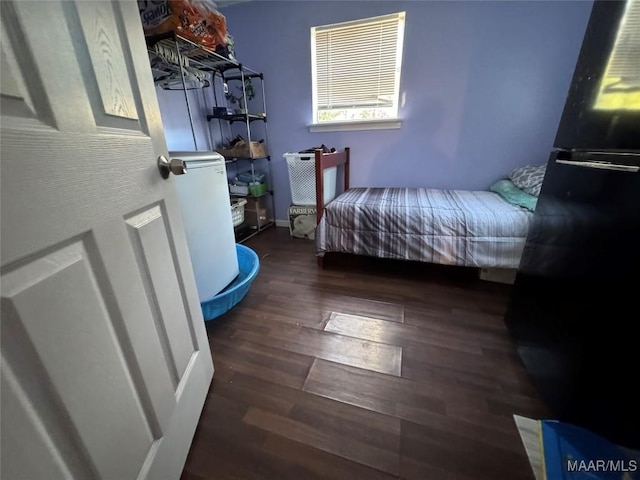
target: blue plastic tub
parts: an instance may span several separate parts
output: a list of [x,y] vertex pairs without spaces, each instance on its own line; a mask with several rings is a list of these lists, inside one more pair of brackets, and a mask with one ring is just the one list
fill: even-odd
[[214,319],[223,314],[239,303],[244,297],[248,291],[252,282],[258,274],[259,268],[259,256],[250,248],[240,244],[236,244],[239,266],[239,274],[234,281],[230,284],[221,292],[209,300],[200,304],[205,321]]

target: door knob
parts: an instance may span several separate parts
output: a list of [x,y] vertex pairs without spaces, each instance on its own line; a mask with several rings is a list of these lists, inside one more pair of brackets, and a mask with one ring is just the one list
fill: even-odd
[[187,173],[187,166],[185,161],[180,159],[173,158],[169,160],[163,155],[158,156],[158,167],[160,171],[162,178],[167,179],[172,172],[175,175],[181,175]]

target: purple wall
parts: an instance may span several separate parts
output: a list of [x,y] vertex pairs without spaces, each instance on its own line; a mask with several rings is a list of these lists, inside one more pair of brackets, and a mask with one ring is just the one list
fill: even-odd
[[[580,1],[532,2],[344,1],[252,1],[223,9],[229,29],[235,40],[237,57],[248,66],[264,73],[269,120],[270,148],[276,200],[276,218],[285,219],[290,197],[287,167],[281,154],[323,144],[338,147],[352,147],[352,186],[414,186],[467,189],[486,189],[493,181],[504,176],[515,166],[545,162],[554,137],[591,8],[591,2]],[[310,27],[397,12],[407,11],[401,84],[401,95],[406,99],[399,112],[404,124],[400,129],[344,132],[310,133],[307,126],[311,120]]]
[[[156,89],[168,150],[185,151],[195,150],[194,140],[190,123],[184,91],[176,90],[166,90],[156,87]],[[187,94],[192,116],[197,150],[205,151],[213,149],[211,143],[206,116],[210,112],[206,105],[213,105],[207,91],[199,90],[189,90]],[[214,144],[217,140],[219,134],[213,138]],[[210,133],[215,134],[213,128]],[[206,94],[207,100],[202,96]]]

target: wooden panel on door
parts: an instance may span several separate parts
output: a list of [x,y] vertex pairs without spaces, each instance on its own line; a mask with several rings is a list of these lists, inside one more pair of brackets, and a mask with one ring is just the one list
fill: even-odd
[[[32,345],[36,355],[55,389],[52,395],[59,398],[64,412],[75,426],[81,445],[88,453],[93,467],[104,478],[132,478],[136,476],[153,442],[153,437],[140,401],[138,391],[143,386],[135,384],[120,344],[120,338],[125,334],[117,305],[107,301],[101,290],[83,240],[79,239],[9,270],[2,275],[3,317],[8,316],[14,327],[10,329],[13,342]],[[21,371],[19,376],[34,375],[34,372]],[[114,455],[119,462],[111,461]]]
[[135,251],[139,269],[143,274],[143,281],[148,298],[153,300],[150,306],[163,347],[168,367],[173,374],[174,385],[177,387],[196,348],[195,340],[189,326],[192,322],[187,317],[188,313],[183,298],[183,287],[176,276],[175,255],[169,241],[164,215],[160,206],[156,205],[127,219],[130,237]]
[[90,60],[84,64],[86,68],[90,66],[92,75],[85,75],[85,79],[89,78],[97,83],[98,91],[98,96],[101,100],[101,108],[99,111],[94,105],[94,112],[100,125],[108,126],[108,119],[105,115],[126,119],[138,120],[138,116],[133,95],[121,42],[117,34],[118,30],[114,9],[114,5],[110,2],[81,2],[76,5]]
[[1,59],[0,113],[2,174],[0,180],[2,331],[1,341],[3,396],[8,409],[1,409],[2,435],[0,478],[178,479],[214,372],[175,189],[157,170],[157,157],[168,155],[136,2],[49,0],[45,2],[0,1]]

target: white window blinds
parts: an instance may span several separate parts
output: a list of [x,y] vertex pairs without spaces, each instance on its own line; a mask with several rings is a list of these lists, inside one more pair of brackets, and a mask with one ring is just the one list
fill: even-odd
[[640,0],[627,0],[625,12],[618,29],[616,41],[610,54],[606,71],[603,76],[598,94],[594,105],[594,109],[609,110],[640,110]]
[[637,60],[640,58],[640,0],[628,0],[623,18],[618,33],[614,49],[611,55],[609,70],[608,75],[634,80],[636,84],[640,83],[640,61]]
[[316,27],[311,29],[313,91],[316,122],[359,120],[371,118],[397,118],[399,86],[405,13],[401,12],[352,22]]

